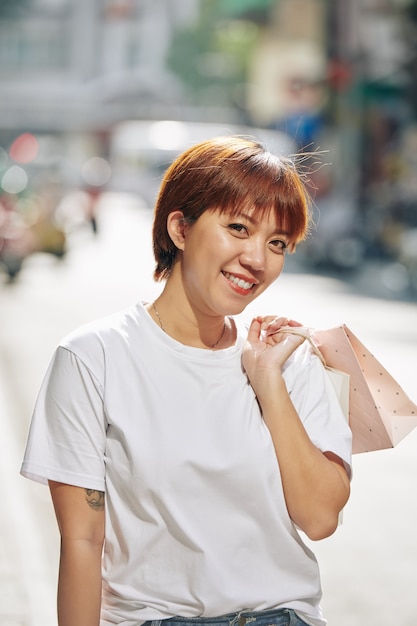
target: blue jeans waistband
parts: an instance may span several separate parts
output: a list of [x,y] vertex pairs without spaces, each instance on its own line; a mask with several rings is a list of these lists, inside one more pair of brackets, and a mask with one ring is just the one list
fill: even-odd
[[284,608],[285,609],[274,609],[262,611],[252,611],[246,610],[216,617],[196,617],[192,618],[176,616],[162,620],[150,620],[141,625],[144,626],[243,626],[309,626],[297,616],[293,610]]

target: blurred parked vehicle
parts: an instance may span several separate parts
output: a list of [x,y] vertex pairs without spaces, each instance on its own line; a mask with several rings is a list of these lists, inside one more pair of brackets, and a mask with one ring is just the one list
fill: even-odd
[[279,154],[289,155],[296,152],[295,142],[284,132],[227,123],[213,123],[187,122],[172,120],[146,121],[124,121],[116,126],[111,135],[109,151],[109,159],[112,173],[108,186],[113,191],[133,192],[139,194],[149,207],[153,206],[164,171],[179,154],[192,145],[215,136],[238,134],[253,137],[267,145],[270,150]]
[[14,198],[5,194],[0,197],[0,265],[4,270],[11,282],[17,276],[21,269],[24,259],[33,252],[35,245],[35,238],[24,218],[16,208]]
[[329,193],[315,201],[313,205],[313,217],[314,225],[310,236],[300,247],[297,255],[304,264],[317,269],[324,268],[345,271],[353,271],[359,268],[364,259],[366,252],[366,242],[364,234],[363,220],[356,206],[346,198]]
[[51,254],[58,258],[62,258],[66,251],[66,236],[65,232],[55,219],[55,210],[50,211],[44,198],[38,196],[22,200],[11,195],[3,194],[0,198],[0,266],[6,274],[9,282],[14,281],[20,272],[26,259],[31,255],[38,252]]

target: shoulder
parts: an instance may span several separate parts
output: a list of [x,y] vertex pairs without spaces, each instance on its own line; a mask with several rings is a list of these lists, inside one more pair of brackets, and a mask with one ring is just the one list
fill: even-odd
[[84,346],[105,345],[119,339],[126,338],[137,323],[136,318],[137,318],[136,305],[92,321],[82,325],[65,336],[60,342],[60,346],[75,352]]
[[59,343],[58,350],[68,351],[94,371],[97,367],[102,368],[104,363],[112,354],[129,349],[132,334],[138,329],[138,307],[136,305],[82,325],[65,336]]

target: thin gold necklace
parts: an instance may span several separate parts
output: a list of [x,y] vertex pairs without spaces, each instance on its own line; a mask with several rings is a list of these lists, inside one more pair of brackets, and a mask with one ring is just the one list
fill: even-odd
[[[153,302],[152,305],[162,331],[166,333],[166,332],[162,319],[156,306],[155,302]],[[212,349],[216,348],[223,338],[226,330],[226,321],[224,320],[222,331],[219,337],[215,343],[210,346],[211,350]]]

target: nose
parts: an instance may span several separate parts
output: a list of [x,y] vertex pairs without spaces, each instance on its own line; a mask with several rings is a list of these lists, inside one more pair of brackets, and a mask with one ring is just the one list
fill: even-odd
[[265,244],[260,239],[252,238],[245,241],[245,245],[240,257],[240,261],[243,266],[257,272],[264,271],[266,263]]

